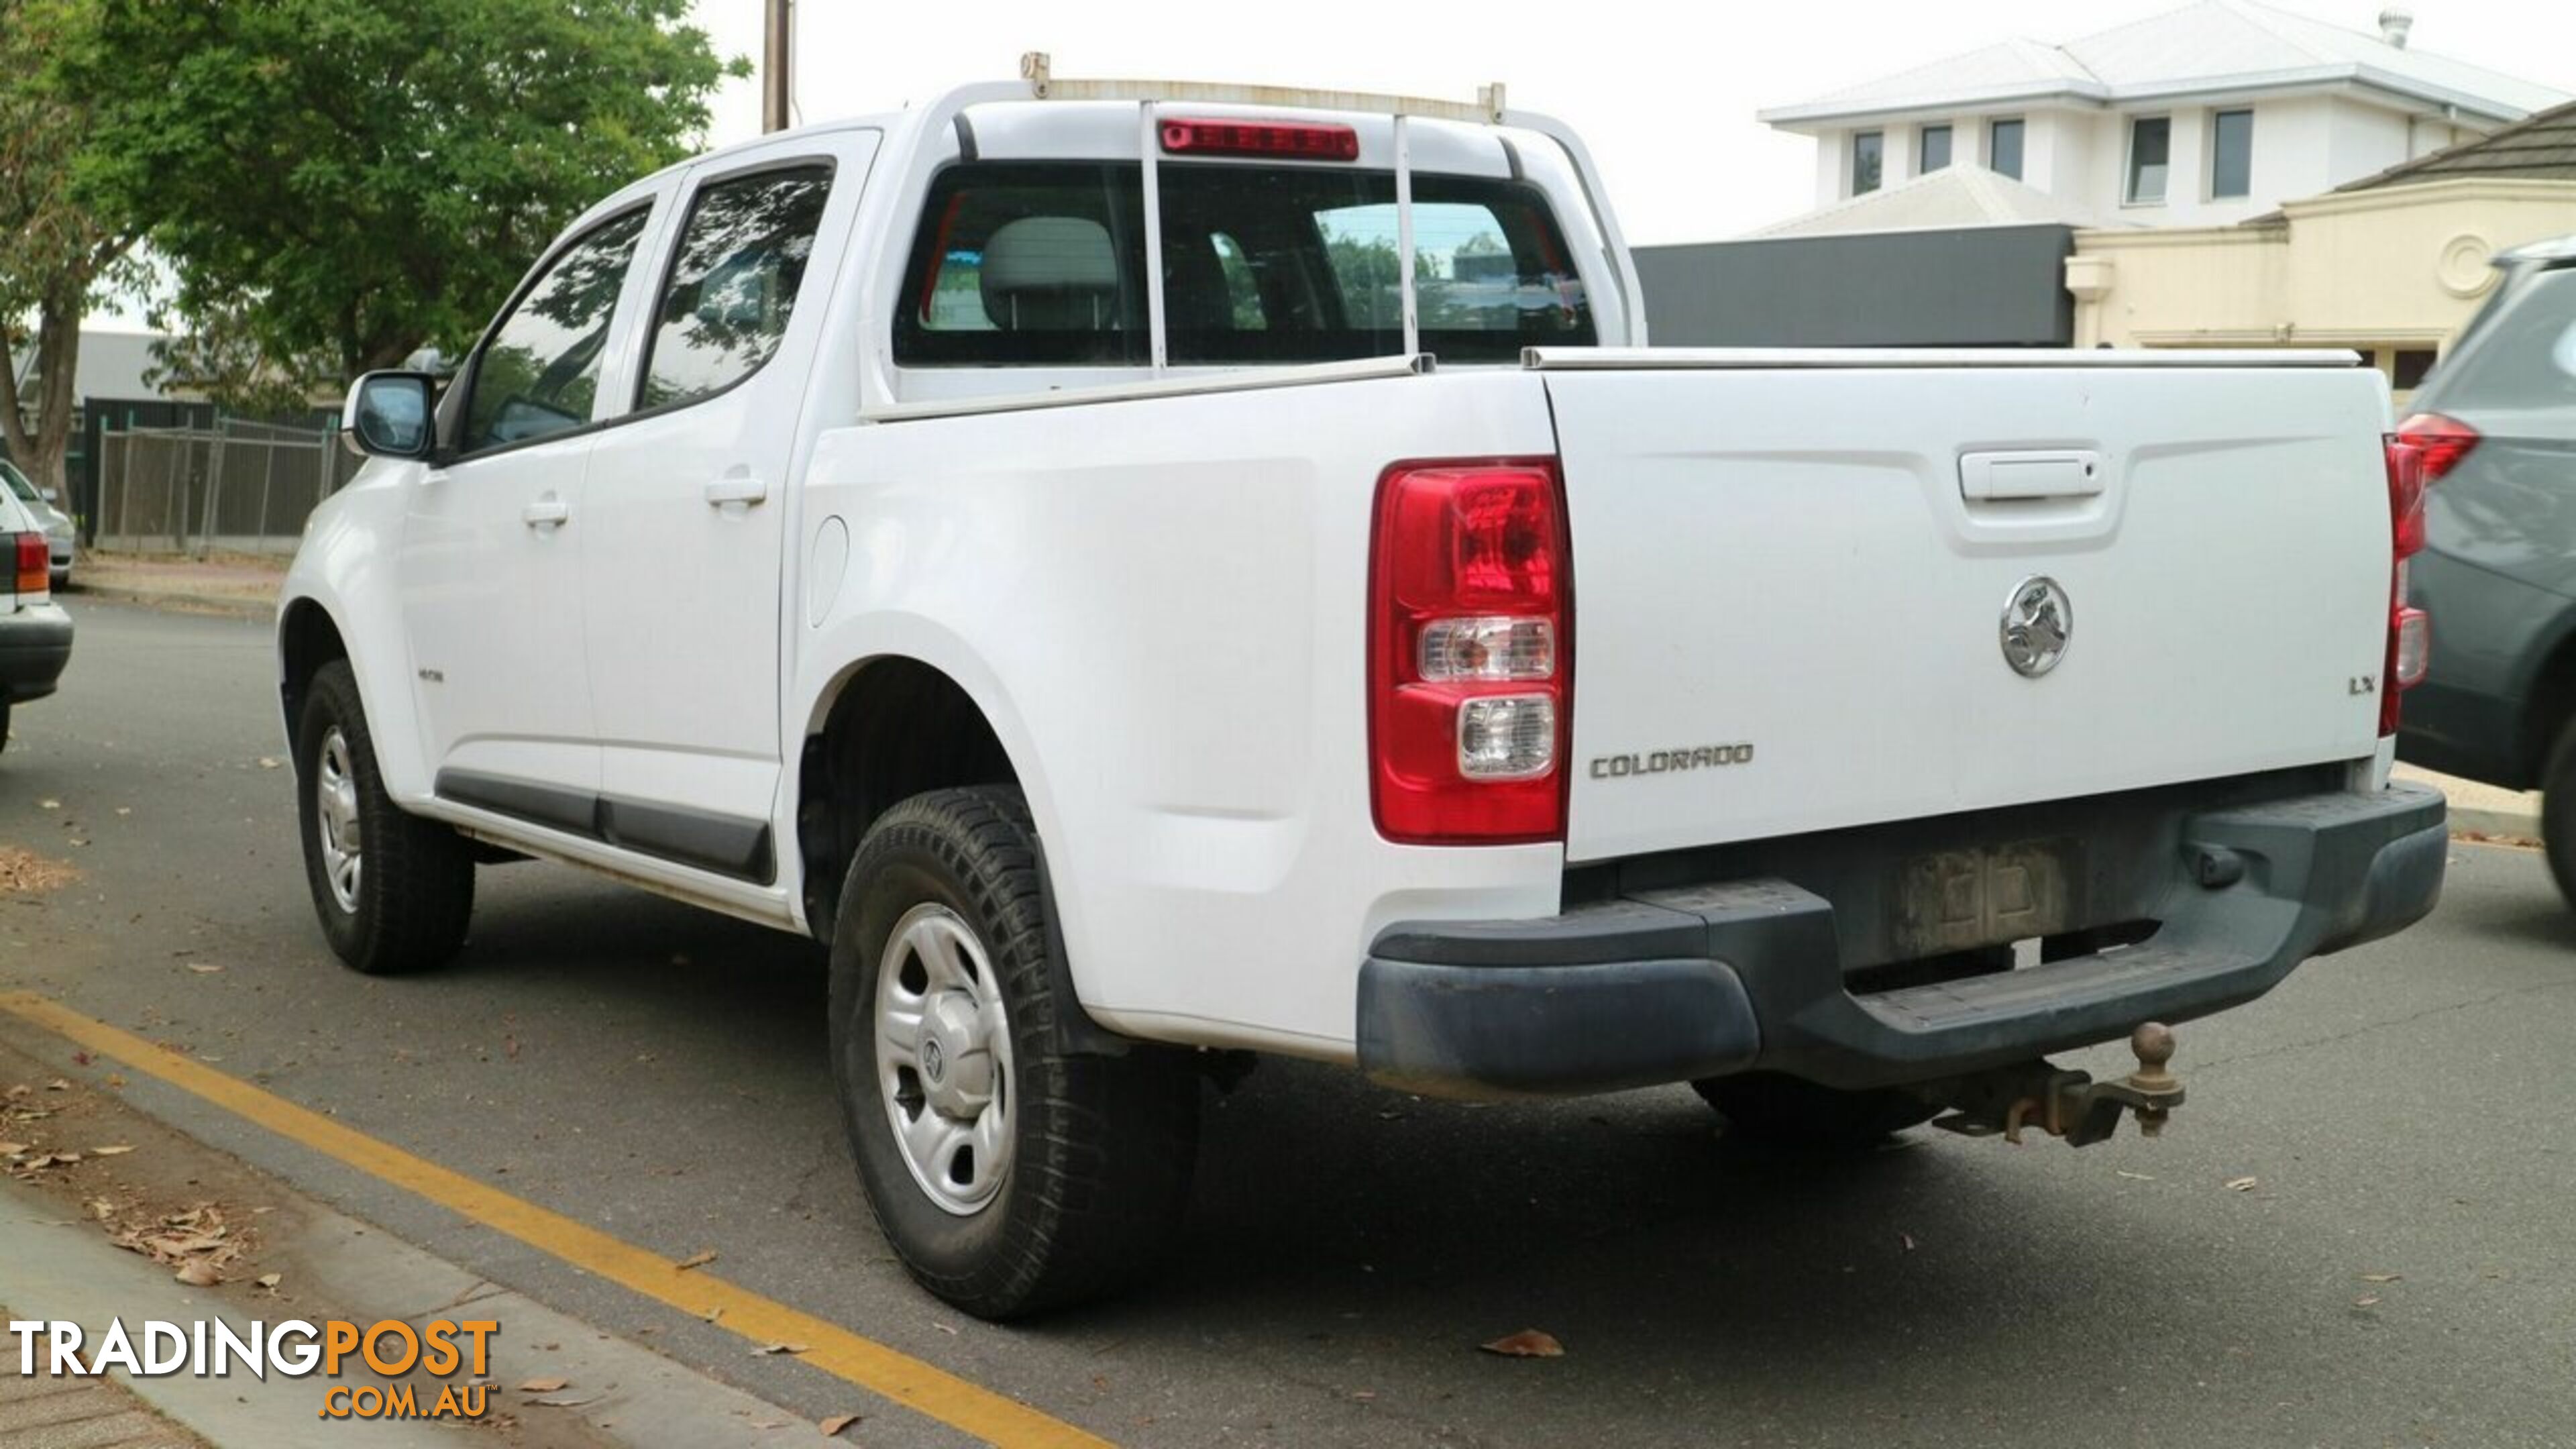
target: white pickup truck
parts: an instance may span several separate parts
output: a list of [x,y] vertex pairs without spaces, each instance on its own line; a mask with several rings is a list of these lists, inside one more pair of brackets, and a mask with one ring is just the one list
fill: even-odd
[[[346,432],[374,460],[314,517],[283,594],[278,655],[314,901],[337,954],[371,973],[431,967],[464,943],[477,865],[541,856],[830,944],[832,1061],[861,1178],[895,1250],[930,1290],[978,1314],[1019,1315],[1104,1290],[1139,1269],[1182,1212],[1203,1083],[1264,1052],[1338,1062],[1426,1094],[1563,1094],[1691,1082],[1747,1134],[1856,1140],[1926,1120],[2099,1140],[2127,1108],[2152,1129],[2179,1100],[2161,1027],[2258,997],[2303,959],[2397,930],[2434,905],[2446,857],[2441,797],[2387,781],[2395,690],[2421,668],[2423,619],[2392,604],[2421,495],[2379,375],[2342,353],[1649,351],[1635,274],[1584,147],[1551,119],[1481,102],[1058,79],[1034,56],[1022,79],[722,150],[607,198],[554,242],[454,377],[374,373],[352,388]],[[2139,1073],[2097,1083],[2041,1058],[2137,1032]]]

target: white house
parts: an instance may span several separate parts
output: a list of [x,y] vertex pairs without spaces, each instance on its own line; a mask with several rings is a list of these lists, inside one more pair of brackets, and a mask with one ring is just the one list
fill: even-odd
[[2208,226],[2237,222],[2496,129],[2570,98],[2562,92],[2407,47],[2412,15],[2400,8],[2381,12],[2377,34],[2347,30],[2243,0],[2202,0],[2184,8],[2058,45],[2013,39],[1804,102],[1760,111],[1759,120],[1817,140],[1815,207],[1849,219],[1833,229],[1874,229],[1861,219],[1889,208],[1851,203],[1953,166],[1981,166],[2052,198],[2058,215],[2091,225]]

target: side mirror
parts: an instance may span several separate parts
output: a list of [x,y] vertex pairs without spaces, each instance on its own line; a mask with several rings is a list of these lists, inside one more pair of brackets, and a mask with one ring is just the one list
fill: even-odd
[[349,447],[359,454],[411,459],[425,458],[433,451],[434,379],[421,372],[379,371],[362,375],[350,388],[342,414],[342,438]]
[[59,504],[60,500],[59,490],[48,487],[40,490],[40,498],[49,505]]

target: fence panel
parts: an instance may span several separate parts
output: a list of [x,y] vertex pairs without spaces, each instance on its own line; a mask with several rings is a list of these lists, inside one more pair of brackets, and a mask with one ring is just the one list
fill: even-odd
[[215,427],[108,430],[101,435],[99,518],[94,545],[103,551],[284,553],[293,551],[310,512],[354,475],[359,460],[348,455],[335,433],[228,418]]

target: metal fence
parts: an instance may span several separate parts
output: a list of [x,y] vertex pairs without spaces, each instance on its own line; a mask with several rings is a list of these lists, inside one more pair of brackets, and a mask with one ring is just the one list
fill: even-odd
[[99,510],[93,546],[105,551],[292,553],[309,512],[352,477],[360,461],[346,450],[335,433],[227,418],[216,427],[108,430],[100,435]]

